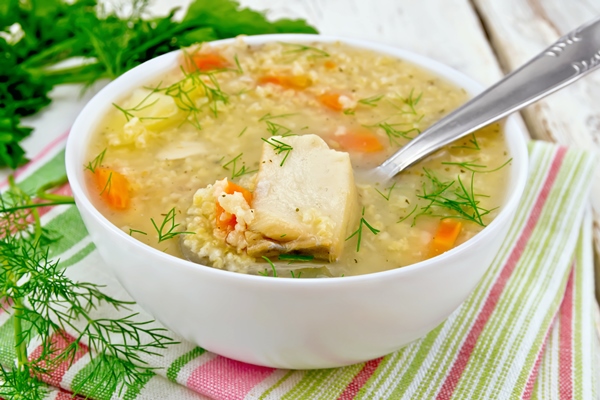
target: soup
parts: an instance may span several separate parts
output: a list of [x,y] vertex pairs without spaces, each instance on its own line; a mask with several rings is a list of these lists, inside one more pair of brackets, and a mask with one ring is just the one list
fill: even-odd
[[[97,208],[116,226],[140,241],[170,254],[231,271],[281,277],[322,277],[358,275],[406,266],[445,252],[471,238],[493,220],[504,201],[511,159],[499,124],[491,125],[441,150],[395,177],[386,185],[355,181],[353,172],[377,166],[416,135],[467,99],[466,92],[411,64],[392,57],[338,43],[322,44],[272,43],[251,47],[240,38],[235,43],[216,47],[206,45],[184,51],[180,66],[117,102],[105,118],[89,146],[89,188]],[[278,193],[259,190],[267,182]]]

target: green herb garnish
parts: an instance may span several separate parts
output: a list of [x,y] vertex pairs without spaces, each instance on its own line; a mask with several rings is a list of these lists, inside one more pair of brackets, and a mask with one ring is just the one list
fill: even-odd
[[96,169],[101,166],[102,163],[106,153],[107,149],[106,148],[101,152],[90,162],[85,166],[85,168],[93,173],[95,173]]
[[[150,97],[154,94],[160,91],[160,82],[157,88],[152,89],[139,103],[134,106],[130,108],[126,109],[114,103],[111,104],[120,111],[121,111],[128,122],[133,118],[136,117],[136,113],[137,113],[155,105],[159,100],[157,97],[154,101],[150,101]],[[166,117],[139,117],[139,121],[148,120],[159,120],[166,119]]]
[[356,251],[359,253],[362,240],[362,234],[363,226],[365,226],[375,235],[377,235],[380,231],[371,226],[365,219],[364,217],[365,211],[365,207],[363,207],[362,212],[362,216],[359,225],[358,229],[347,238],[345,240],[347,241],[352,238],[352,237],[357,236],[357,246]]
[[134,229],[132,229],[130,227],[129,231],[129,235],[132,236],[134,232],[135,233],[138,233],[143,235],[147,235],[147,233],[143,231]]
[[168,213],[164,215],[163,221],[161,223],[160,228],[156,223],[152,217],[151,222],[157,232],[158,238],[159,243],[173,238],[179,235],[188,234],[194,234],[194,232],[178,231],[174,231],[181,224],[175,222],[175,208],[173,207]]
[[357,102],[371,107],[376,107],[378,102],[386,95],[383,94],[357,100],[359,101]]
[[[272,269],[273,275],[273,277],[277,277],[277,272],[276,268],[274,264],[268,257],[264,256],[261,257],[268,262]],[[268,274],[265,269],[265,275],[263,276],[267,276]]]
[[392,186],[386,189],[388,189],[387,195],[385,195],[380,191],[376,188],[375,189],[382,197],[388,201],[389,201],[392,190],[395,188],[396,182],[394,182]]
[[[82,380],[71,388],[73,392],[95,397],[106,391],[120,393],[124,388],[136,385],[142,377],[152,373],[152,369],[142,360],[142,355],[154,355],[159,350],[174,342],[167,336],[164,329],[147,327],[148,321],[139,321],[134,313],[116,319],[106,318],[96,319],[91,312],[104,302],[118,310],[126,309],[133,303],[118,300],[102,293],[100,286],[90,283],[73,281],[65,275],[65,270],[58,261],[50,258],[49,244],[62,239],[56,233],[42,226],[36,203],[37,198],[46,200],[43,206],[54,206],[62,204],[74,204],[73,198],[46,192],[65,183],[66,176],[38,187],[35,196],[30,195],[17,185],[11,175],[9,179],[9,189],[0,196],[0,298],[13,306],[5,311],[12,313],[14,340],[12,347],[16,360],[15,364],[0,366],[0,395],[4,398],[43,398],[49,391],[40,379],[51,376],[52,372],[63,365],[72,366],[81,343],[90,349],[91,365],[97,364],[99,368],[81,370]],[[62,335],[67,342],[65,349],[57,349],[55,339]],[[42,349],[36,356],[27,350],[34,343]],[[114,344],[110,337],[117,333],[122,342]],[[73,338],[64,335],[66,326]]]
[[429,201],[414,218],[413,225],[418,217],[422,215],[428,215],[443,218],[453,218],[462,219],[473,222],[481,226],[486,226],[482,218],[496,209],[487,210],[479,206],[480,202],[476,197],[487,197],[484,195],[474,193],[474,178],[475,172],[472,172],[470,186],[465,186],[459,174],[456,180],[445,182],[440,181],[430,170],[424,168],[425,176],[428,180],[428,184],[423,183],[423,194],[416,197]]
[[[231,166],[231,173],[232,171],[231,180],[247,174],[253,173],[258,171],[257,169],[253,170],[248,170],[241,159],[244,153],[240,153],[235,157],[222,166],[224,169],[229,170],[228,166]],[[239,169],[237,168],[239,162],[243,163]]]
[[293,270],[291,270],[290,273],[291,277],[294,278],[300,278],[302,273],[302,270],[301,272],[300,270],[296,276]]
[[312,255],[289,254],[288,254],[280,254],[278,257],[279,260],[286,261],[310,261],[314,259],[314,256]]
[[279,140],[272,138],[269,139],[261,138],[264,142],[272,146],[276,154],[278,155],[282,153],[286,153],[279,166],[283,166],[290,153],[293,149],[294,148],[290,145],[285,143]]
[[513,158],[511,158],[498,167],[490,170],[485,170],[485,168],[489,168],[486,165],[478,164],[479,159],[472,160],[463,162],[443,162],[440,164],[447,165],[454,165],[459,167],[462,169],[467,170],[472,172],[483,173],[488,173],[495,172],[501,169],[511,162]]
[[473,134],[475,133],[471,134],[471,137],[468,142],[472,145],[455,146],[450,147],[452,148],[462,149],[475,150],[480,150],[480,147],[475,134]]
[[284,51],[283,50],[283,54],[298,53],[310,53],[311,56],[318,57],[330,57],[329,53],[315,47],[309,46],[302,44],[293,43],[279,42],[281,44],[290,48]]

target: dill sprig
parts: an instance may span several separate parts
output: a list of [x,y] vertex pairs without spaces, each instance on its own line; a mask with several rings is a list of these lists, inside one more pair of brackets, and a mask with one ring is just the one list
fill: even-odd
[[475,159],[462,162],[443,162],[440,164],[447,165],[454,165],[459,167],[464,170],[467,170],[473,172],[484,173],[488,173],[495,172],[501,169],[507,165],[512,161],[512,157],[505,162],[501,165],[495,168],[488,170],[485,169],[489,167],[486,165],[476,163],[480,160],[479,159]]
[[278,42],[281,44],[290,48],[287,50],[283,51],[283,54],[307,53],[310,53],[310,56],[317,57],[329,57],[330,54],[323,50],[319,49],[315,47],[302,44],[282,42]]
[[399,95],[397,96],[402,104],[402,107],[399,107],[393,103],[391,103],[394,107],[399,108],[402,114],[407,114],[418,115],[416,108],[421,99],[423,94],[422,92],[415,96],[415,90],[413,87],[407,97],[403,97]]
[[[278,277],[276,268],[274,264],[268,257],[264,256],[262,256],[263,259],[268,262],[272,270],[273,276],[274,277]],[[266,268],[264,272],[260,272],[260,270],[258,273],[263,276],[270,276]]]
[[[154,99],[154,101],[150,101],[151,96],[156,93],[160,92],[160,82],[157,88],[152,89],[139,103],[132,107],[127,109],[124,108],[115,103],[112,103],[113,106],[123,113],[124,116],[128,122],[137,116],[136,114],[155,105],[160,99],[158,98]],[[166,119],[166,117],[138,117],[139,121],[148,120],[159,120]]]
[[387,195],[384,194],[376,188],[374,189],[387,201],[389,201],[392,190],[394,189],[397,182],[394,182],[392,186],[388,188],[387,189]]
[[293,254],[280,254],[278,257],[279,260],[286,261],[310,261],[314,259],[314,255]]
[[273,147],[274,151],[278,155],[282,153],[286,153],[282,160],[279,166],[283,166],[293,148],[292,146],[274,138],[267,139],[263,138],[260,139],[263,140],[263,141]]
[[[223,165],[223,169],[229,170],[230,165],[232,174],[231,177],[232,180],[241,176],[259,171],[257,169],[251,170],[247,169],[244,163],[241,159],[244,153],[240,153],[232,159]],[[241,161],[242,164],[238,170],[238,165]]]
[[365,219],[364,217],[365,211],[365,207],[363,207],[362,211],[362,215],[360,221],[358,229],[347,238],[345,240],[347,241],[352,238],[352,237],[357,236],[357,244],[356,251],[359,253],[362,240],[362,235],[363,227],[365,226],[375,235],[377,235],[380,231],[371,226]]
[[302,273],[302,271],[299,271],[297,275],[295,274],[293,270],[290,270],[290,274],[292,278],[300,278]]
[[415,205],[411,211],[405,216],[401,218],[396,222],[399,223],[400,223],[404,221],[410,217],[416,210],[418,206],[419,205]]
[[423,215],[427,215],[439,217],[443,219],[448,218],[453,218],[467,220],[482,226],[486,226],[483,217],[496,209],[486,209],[479,206],[480,202],[476,197],[487,197],[484,195],[474,193],[474,178],[475,172],[472,172],[470,185],[466,186],[459,174],[456,180],[443,182],[428,169],[424,168],[424,175],[428,181],[426,185],[425,181],[422,186],[423,194],[416,196],[428,202],[414,218],[413,225],[418,217]]
[[147,235],[147,233],[143,231],[135,229],[130,228],[129,231],[129,235],[132,236],[134,232],[135,233],[141,234],[143,235]]
[[[134,313],[118,318],[94,318],[92,311],[104,303],[118,310],[127,310],[132,303],[118,300],[102,293],[100,286],[90,283],[72,281],[65,273],[58,260],[51,259],[48,245],[57,240],[57,234],[42,227],[37,209],[37,198],[27,193],[9,176],[9,188],[0,198],[0,299],[5,303],[12,303],[12,309],[5,307],[6,311],[13,314],[14,347],[16,362],[12,368],[0,367],[0,395],[5,398],[40,398],[47,390],[40,380],[49,375],[58,367],[65,364],[71,366],[82,344],[90,349],[93,368],[82,370],[83,379],[71,389],[76,393],[84,393],[91,398],[106,390],[121,393],[124,387],[135,385],[154,370],[142,359],[143,355],[157,355],[157,351],[174,342],[165,333],[165,329],[148,327],[149,322],[140,322]],[[40,198],[45,199],[44,206],[74,203],[72,198],[45,192],[67,181],[64,177],[40,187],[36,192]],[[28,347],[34,339],[41,347],[40,355],[35,357],[28,353]],[[56,337],[63,337],[68,344],[63,348],[56,348]],[[121,341],[115,344],[110,338],[117,334]]]
[[377,106],[379,101],[386,95],[382,94],[381,95],[377,95],[366,98],[360,99],[359,98],[358,103],[366,105],[371,107],[375,107]]
[[95,173],[96,169],[101,166],[105,156],[107,149],[106,147],[104,150],[99,153],[96,157],[85,166],[85,168],[93,173]]
[[453,146],[450,148],[462,149],[475,150],[479,150],[481,149],[476,137],[475,133],[472,133],[470,138],[467,142],[471,145]]
[[[399,129],[398,127],[405,124],[391,124],[387,122],[381,122],[373,126],[381,128],[385,133],[390,141],[390,145],[399,145],[397,139],[402,138],[408,140],[412,140],[416,136],[422,132],[417,128]],[[409,135],[414,134],[414,137]]]
[[272,113],[268,113],[264,115],[258,120],[260,122],[273,119],[281,118],[285,118],[290,116],[297,115],[294,113],[282,114],[274,115],[270,114]]
[[157,232],[158,238],[159,243],[173,238],[176,236],[186,234],[194,234],[194,232],[180,231],[175,231],[176,228],[182,224],[175,223],[175,216],[176,214],[174,206],[173,208],[169,210],[167,214],[164,214],[164,218],[159,227],[153,218],[151,218],[151,222]]
[[267,120],[265,122],[267,126],[267,131],[273,136],[288,136],[292,131],[291,129],[283,125]]

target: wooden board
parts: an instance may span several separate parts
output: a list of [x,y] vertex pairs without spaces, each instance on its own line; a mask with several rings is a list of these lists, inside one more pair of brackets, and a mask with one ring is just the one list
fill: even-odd
[[[475,5],[484,23],[499,60],[507,72],[518,67],[563,35],[600,14],[600,0],[569,0],[567,13],[565,0],[474,0]],[[528,128],[533,137],[597,152],[600,152],[600,73],[595,72],[576,83],[527,108],[523,113]],[[596,258],[596,295],[600,300],[600,168],[596,174],[592,191],[592,204],[594,215],[594,239]]]

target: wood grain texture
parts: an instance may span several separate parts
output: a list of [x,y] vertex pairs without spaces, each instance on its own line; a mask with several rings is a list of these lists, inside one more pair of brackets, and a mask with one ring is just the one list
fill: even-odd
[[[472,0],[480,14],[495,50],[501,63],[507,72],[521,65],[563,35],[600,14],[600,0],[571,0],[567,3],[563,0]],[[572,85],[531,106],[522,112],[532,137],[597,152],[600,156],[600,74],[595,72]],[[596,259],[596,295],[600,300],[600,171],[598,169],[592,189],[592,204],[594,215],[594,240]]]

